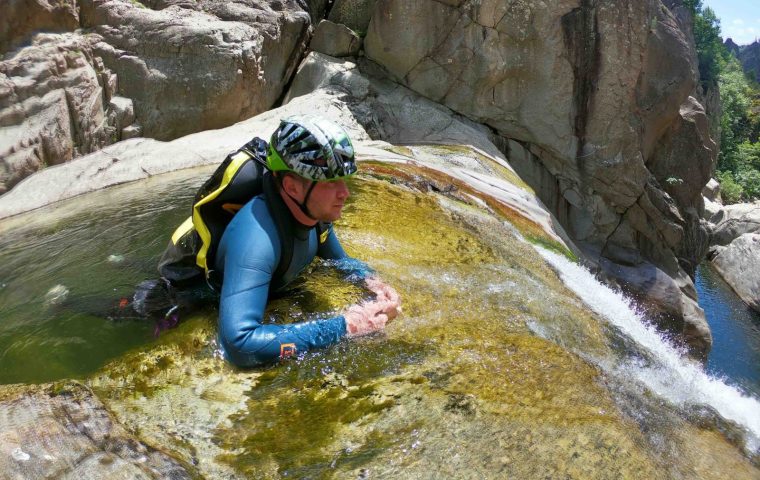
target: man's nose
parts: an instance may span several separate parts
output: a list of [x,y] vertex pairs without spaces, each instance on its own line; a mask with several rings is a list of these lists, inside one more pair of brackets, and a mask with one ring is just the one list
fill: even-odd
[[337,195],[340,199],[344,199],[350,196],[350,192],[347,185],[346,185],[345,181],[341,180],[337,182]]

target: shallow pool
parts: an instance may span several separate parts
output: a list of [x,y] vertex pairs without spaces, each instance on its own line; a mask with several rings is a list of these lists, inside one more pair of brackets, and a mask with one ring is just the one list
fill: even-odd
[[699,304],[704,310],[713,335],[713,346],[708,358],[707,371],[715,375],[722,377],[728,382],[760,398],[760,313],[754,311],[746,305],[712,267],[703,263],[698,269],[695,283],[699,297]]

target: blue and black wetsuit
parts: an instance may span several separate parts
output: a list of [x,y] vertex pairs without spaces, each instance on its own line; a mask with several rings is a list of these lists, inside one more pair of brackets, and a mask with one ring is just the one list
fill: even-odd
[[[229,361],[239,366],[252,366],[272,362],[282,357],[329,345],[338,341],[347,334],[344,316],[286,325],[261,324],[262,318],[269,296],[280,291],[297,277],[316,257],[338,260],[337,267],[349,274],[365,278],[371,272],[364,263],[348,257],[330,226],[326,233],[326,239],[321,243],[316,228],[304,226],[295,221],[277,192],[273,192],[271,181],[263,194],[252,199],[237,213],[224,232],[216,254],[215,267],[223,277],[219,314],[219,341]],[[282,244],[290,239],[281,239],[273,214],[285,216],[290,225],[286,231],[292,232],[293,249],[290,264],[282,274],[278,275],[278,266],[283,259]]]

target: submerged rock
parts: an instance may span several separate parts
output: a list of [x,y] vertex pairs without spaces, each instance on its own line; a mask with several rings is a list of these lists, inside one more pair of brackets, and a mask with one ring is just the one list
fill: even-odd
[[58,284],[51,288],[45,295],[45,304],[51,306],[60,304],[65,301],[69,294],[69,290],[66,286]]
[[0,476],[9,479],[84,479],[88,478],[109,479],[145,478],[156,479],[193,479],[183,465],[165,453],[142,443],[116,423],[103,405],[88,388],[77,382],[62,382],[55,384],[38,386],[0,385]]
[[107,257],[107,261],[110,263],[116,264],[120,264],[124,262],[125,258],[123,255],[117,254],[112,254]]

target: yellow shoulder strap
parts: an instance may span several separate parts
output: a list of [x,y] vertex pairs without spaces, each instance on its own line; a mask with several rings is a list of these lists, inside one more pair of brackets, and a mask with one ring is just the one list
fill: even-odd
[[189,217],[176,229],[171,238],[172,244],[176,245],[180,238],[190,231],[193,227],[193,221],[192,217]]
[[202,245],[196,258],[196,264],[208,273],[207,256],[211,243],[211,234],[200,214],[200,207],[208,203],[213,200],[223,192],[227,187],[243,164],[252,157],[244,151],[240,151],[233,156],[232,160],[226,169],[223,176],[222,181],[218,188],[196,203],[193,207],[192,222],[196,229],[202,241]]

